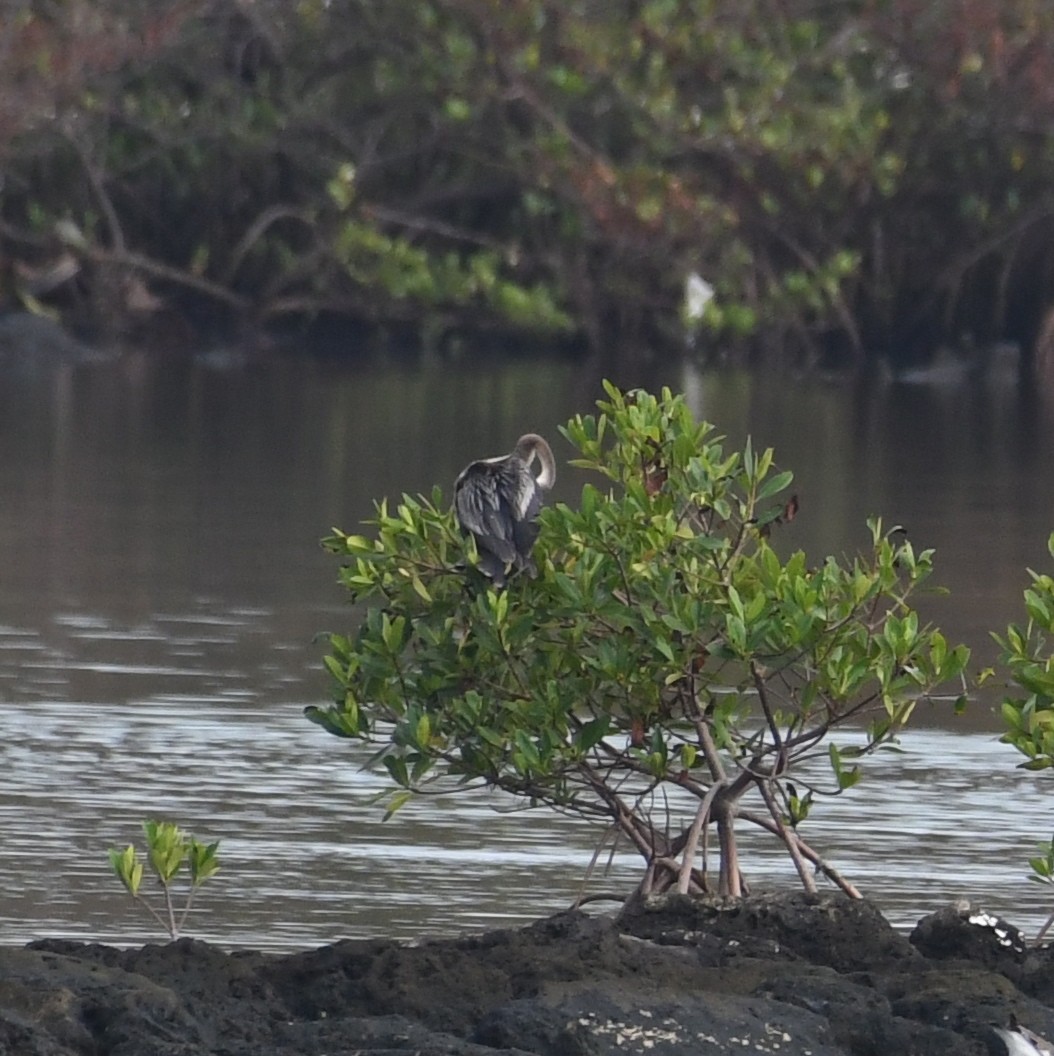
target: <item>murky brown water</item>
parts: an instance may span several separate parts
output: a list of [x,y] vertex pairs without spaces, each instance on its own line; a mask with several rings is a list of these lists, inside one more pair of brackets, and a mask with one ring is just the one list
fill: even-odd
[[[222,872],[204,890],[189,932],[228,944],[288,948],[362,935],[416,936],[525,920],[564,906],[577,895],[599,832],[556,816],[524,813],[494,796],[452,797],[409,807],[385,824],[371,798],[382,785],[358,765],[364,756],[303,720],[302,707],[326,697],[316,632],[342,627],[348,616],[319,537],[369,515],[373,498],[447,484],[468,459],[501,451],[528,428],[550,433],[600,391],[596,379],[560,364],[389,370],[281,360],[220,371],[203,364],[129,355],[115,364],[30,370],[0,366],[0,707],[4,782],[0,790],[0,914],[2,942],[57,934],[134,943],[159,933],[124,897],[106,864],[106,848],[134,840],[142,817],[171,816],[204,839],[221,839]],[[698,410],[738,442],[748,431],[797,474],[803,508],[786,541],[814,552],[854,550],[866,541],[865,516],[875,511],[907,526],[916,544],[937,546],[939,577],[954,593],[929,605],[935,619],[990,658],[987,632],[1018,616],[1025,566],[1044,567],[1054,507],[1047,481],[1053,437],[1042,401],[1005,383],[852,388],[739,375],[707,377],[659,370],[621,383],[685,387]],[[870,762],[866,782],[810,819],[813,842],[902,924],[952,898],[971,895],[1032,931],[1048,913],[1046,891],[1024,879],[1032,843],[1054,829],[1049,809],[1050,775],[1025,775],[997,738],[998,723],[986,699],[961,721],[931,712],[903,748]],[[761,842],[748,848],[747,870],[755,886],[792,885],[790,870],[776,849]],[[637,873],[636,859],[616,853],[608,877],[591,880],[589,891],[625,891]],[[567,472],[559,496],[572,502],[581,481]]]

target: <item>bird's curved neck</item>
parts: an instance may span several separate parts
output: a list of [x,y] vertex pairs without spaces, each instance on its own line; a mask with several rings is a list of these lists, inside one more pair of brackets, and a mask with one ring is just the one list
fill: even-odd
[[555,482],[556,476],[556,464],[551,448],[545,439],[539,435],[534,433],[522,436],[517,444],[515,454],[529,464],[537,457],[541,466],[541,471],[536,479],[537,486],[544,490],[549,490]]

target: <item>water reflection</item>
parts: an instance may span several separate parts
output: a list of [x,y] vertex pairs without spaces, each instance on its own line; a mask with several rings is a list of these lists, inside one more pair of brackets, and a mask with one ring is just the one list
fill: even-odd
[[[343,936],[416,935],[532,918],[573,900],[600,832],[556,816],[495,812],[498,800],[453,798],[412,806],[386,825],[371,798],[380,788],[353,750],[302,720],[301,708],[327,694],[316,633],[348,622],[333,564],[316,542],[334,525],[349,528],[371,513],[374,498],[449,486],[461,465],[534,429],[550,436],[575,411],[590,411],[600,379],[564,363],[381,369],[281,358],[222,373],[199,361],[133,354],[113,363],[0,372],[0,548],[0,695],[6,782],[0,797],[0,915],[7,941],[62,934],[130,942],[152,937],[107,873],[105,849],[136,838],[142,817],[167,814],[222,845],[223,871],[205,892],[192,931],[221,941],[289,948]],[[660,365],[618,382],[685,388],[695,408],[738,444],[748,433],[796,472],[802,511],[779,544],[814,553],[853,551],[865,543],[867,514],[906,525],[916,545],[937,547],[939,579],[953,594],[929,601],[927,611],[950,632],[990,657],[987,632],[1019,617],[1025,566],[1047,567],[1045,544],[1054,516],[1042,473],[1051,456],[1051,422],[1027,388],[968,380],[957,386],[818,383],[740,373],[705,375]],[[996,743],[992,700],[981,700],[964,722],[933,711],[922,718],[948,727],[909,734],[904,753],[875,760],[863,787],[818,814],[812,840],[899,921],[907,922],[949,898],[971,893],[1033,930],[1046,915],[1042,891],[1024,880],[1025,860],[1047,828],[1046,778],[1017,771],[1014,753]],[[770,843],[758,841],[747,862],[754,885],[791,884],[791,873]],[[637,874],[637,861],[620,850],[596,888],[625,889]],[[572,470],[559,475],[557,498],[573,502],[583,478]]]

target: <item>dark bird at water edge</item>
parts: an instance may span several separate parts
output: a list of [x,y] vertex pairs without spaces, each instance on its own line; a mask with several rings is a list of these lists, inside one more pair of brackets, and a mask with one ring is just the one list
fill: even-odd
[[[530,555],[539,531],[536,519],[541,507],[543,494],[553,486],[556,472],[555,461],[549,444],[539,435],[531,433],[521,436],[511,454],[471,462],[459,475],[455,484],[455,509],[458,521],[464,531],[475,538],[479,557],[479,569],[501,588],[511,572],[525,570],[533,576],[537,570]],[[532,467],[536,457],[542,468],[536,478]]]

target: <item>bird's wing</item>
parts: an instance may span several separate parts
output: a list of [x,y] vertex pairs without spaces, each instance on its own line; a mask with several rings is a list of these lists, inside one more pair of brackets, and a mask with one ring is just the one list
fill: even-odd
[[502,471],[507,467],[483,462],[475,462],[466,467],[455,484],[455,509],[462,528],[474,535],[480,543],[506,563],[514,561],[517,553],[514,535],[517,517],[516,511],[509,501],[509,474]]
[[522,490],[519,497],[519,516],[513,523],[513,541],[517,552],[525,559],[529,557],[539,533],[537,517],[542,505],[540,490],[530,473],[525,473],[526,481],[521,481]]

